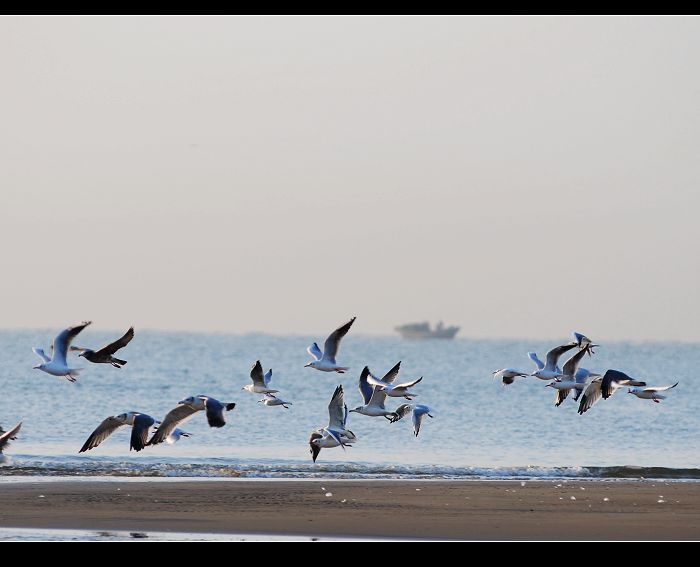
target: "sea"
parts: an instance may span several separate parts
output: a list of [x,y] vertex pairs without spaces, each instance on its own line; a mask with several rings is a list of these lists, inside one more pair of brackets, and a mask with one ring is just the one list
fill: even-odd
[[[344,340],[337,360],[351,369],[346,374],[326,373],[303,367],[310,359],[305,347],[323,337],[215,334],[137,330],[134,341],[118,354],[129,361],[123,369],[91,364],[70,353],[71,365],[85,368],[75,384],[31,368],[40,362],[31,350],[34,345],[48,349],[57,330],[0,331],[0,425],[7,428],[22,420],[21,435],[5,450],[5,462],[0,467],[0,484],[32,477],[38,479],[133,477],[224,479],[247,478],[302,479],[467,479],[646,478],[700,480],[700,382],[695,373],[700,366],[700,345],[684,343],[604,342],[581,366],[600,373],[611,367],[658,386],[680,382],[661,403],[638,399],[623,389],[579,416],[576,403],[568,398],[559,408],[554,405],[555,392],[539,379],[528,377],[506,387],[491,377],[494,370],[506,367],[534,371],[526,353],[533,349],[542,357],[556,342],[525,340],[414,340],[349,333]],[[425,418],[418,437],[414,436],[410,417],[393,424],[382,418],[351,413],[347,425],[359,437],[354,447],[322,450],[316,463],[312,462],[308,442],[311,431],[328,424],[327,405],[337,385],[342,384],[349,409],[362,405],[357,381],[364,365],[380,376],[401,360],[400,380],[424,377],[415,388],[416,402],[430,406],[434,418]],[[145,412],[159,420],[181,400],[198,393],[236,404],[223,429],[210,428],[201,411],[182,427],[193,435],[174,444],[149,447],[138,453],[129,450],[130,427],[121,428],[97,448],[82,454],[77,453],[94,428],[106,417],[129,411]],[[262,396],[242,391],[254,361],[274,370],[272,384],[292,406],[287,409],[257,403]],[[88,329],[75,344],[97,347],[121,335],[121,331],[99,332]],[[393,409],[405,400],[388,398],[387,407]]]

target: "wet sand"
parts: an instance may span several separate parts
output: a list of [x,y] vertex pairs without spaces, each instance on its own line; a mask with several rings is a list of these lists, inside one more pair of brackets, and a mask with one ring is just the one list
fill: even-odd
[[470,481],[236,481],[126,482],[116,479],[112,481],[75,481],[0,483],[0,527],[55,528],[99,530],[202,532],[241,534],[290,534],[310,536],[490,540],[669,540],[700,539],[700,483],[569,481],[506,482]]

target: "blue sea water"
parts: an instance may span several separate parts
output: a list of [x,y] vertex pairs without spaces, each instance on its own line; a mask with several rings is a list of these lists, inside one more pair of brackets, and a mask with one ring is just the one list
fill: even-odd
[[[23,420],[21,436],[5,451],[10,463],[0,467],[0,481],[21,476],[101,476],[339,478],[485,478],[632,477],[700,478],[700,386],[694,372],[700,365],[700,345],[672,343],[605,343],[582,365],[595,372],[615,368],[653,384],[680,383],[660,405],[620,391],[582,415],[576,414],[577,404],[569,399],[560,407],[554,407],[554,391],[539,380],[527,377],[506,388],[491,378],[491,371],[506,366],[532,371],[526,352],[533,349],[542,355],[554,342],[497,340],[414,341],[348,333],[338,359],[352,369],[345,375],[324,373],[302,367],[309,359],[305,346],[321,338],[138,331],[132,343],[118,354],[129,361],[121,371],[106,365],[92,365],[72,355],[73,365],[86,368],[74,385],[31,368],[39,362],[30,347],[50,345],[56,330],[0,331],[0,383],[0,422],[5,428]],[[350,409],[361,404],[356,382],[365,363],[377,374],[382,374],[401,359],[403,379],[425,377],[416,387],[417,401],[435,409],[435,419],[425,418],[419,438],[413,436],[410,418],[391,425],[384,419],[351,414],[348,425],[360,440],[345,452],[338,448],[322,451],[316,464],[311,461],[308,444],[309,432],[328,423],[327,404],[337,384],[343,384]],[[129,429],[124,427],[97,448],[83,455],[77,452],[92,430],[107,416],[135,409],[161,419],[180,399],[203,393],[236,405],[223,429],[210,429],[201,413],[183,427],[194,435],[175,444],[150,447],[139,453],[129,451]],[[260,397],[241,390],[256,359],[274,370],[273,384],[293,406],[288,410],[256,403]],[[119,335],[87,329],[76,344],[98,346]],[[391,409],[402,401],[389,399],[387,405]]]

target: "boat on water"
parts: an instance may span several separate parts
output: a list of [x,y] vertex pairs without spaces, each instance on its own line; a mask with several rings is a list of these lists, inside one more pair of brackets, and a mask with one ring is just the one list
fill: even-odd
[[445,339],[453,339],[461,327],[455,326],[445,327],[441,320],[433,330],[428,322],[412,323],[398,326],[394,328],[403,338],[416,339],[430,339],[434,338]]

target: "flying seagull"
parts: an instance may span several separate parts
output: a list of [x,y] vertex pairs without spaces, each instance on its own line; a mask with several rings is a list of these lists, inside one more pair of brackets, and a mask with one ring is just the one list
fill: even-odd
[[666,399],[666,396],[659,393],[660,392],[666,391],[676,387],[679,382],[672,385],[651,387],[636,387],[628,389],[628,393],[636,395],[639,399],[650,399],[659,404],[661,399]]
[[559,371],[557,366],[559,358],[566,352],[576,347],[578,345],[574,343],[557,346],[546,353],[546,363],[542,364],[537,357],[535,353],[528,353],[528,356],[537,364],[538,369],[530,375],[543,380],[553,380],[561,376],[561,371]]
[[399,372],[401,360],[380,380],[370,372],[367,377],[367,382],[372,385],[380,388],[384,390],[388,397],[403,397],[410,401],[414,397],[418,395],[408,391],[408,389],[421,381],[422,377],[415,380],[397,384],[393,383]]
[[119,369],[128,362],[127,361],[111,356],[127,345],[134,338],[134,330],[131,326],[124,335],[115,341],[104,346],[96,351],[89,349],[78,347],[70,347],[70,351],[78,351],[81,353],[77,356],[83,357],[93,363],[107,363]]
[[[528,374],[509,368],[504,369],[498,369],[492,373],[493,378],[502,380],[504,386],[512,384],[515,380],[516,377],[527,377]],[[534,353],[528,353],[531,354],[536,354]],[[544,367],[544,364],[541,366]]]
[[155,445],[167,440],[177,425],[192,417],[198,411],[205,410],[206,415],[209,426],[219,428],[225,425],[225,421],[224,412],[233,410],[236,404],[234,403],[223,403],[211,397],[203,395],[189,397],[179,402],[177,406],[168,413],[163,420],[158,429],[147,443],[149,445]]
[[80,454],[98,446],[120,427],[128,425],[132,426],[132,431],[130,441],[130,450],[140,451],[145,447],[150,429],[157,421],[153,418],[146,414],[138,412],[127,412],[114,416],[110,416],[103,420],[98,426],[90,435],[79,451]]
[[7,447],[10,441],[15,439],[21,428],[23,422],[20,422],[8,431],[4,431],[2,427],[0,427],[0,463],[4,463],[5,459],[3,454],[3,450]]
[[337,329],[329,335],[324,344],[324,349],[322,353],[317,343],[313,343],[306,351],[316,359],[308,363],[304,366],[325,372],[332,372],[343,373],[350,368],[339,366],[336,362],[336,357],[338,352],[341,339],[346,335],[356,318],[355,316],[351,320]]
[[32,348],[33,352],[43,360],[42,364],[33,367],[55,376],[64,377],[71,382],[75,382],[77,376],[82,369],[74,369],[68,367],[66,359],[67,353],[71,343],[76,336],[87,326],[91,324],[91,321],[87,321],[76,326],[70,327],[64,330],[54,339],[52,356],[51,358],[40,348]]
[[396,412],[388,411],[385,407],[385,402],[387,393],[383,386],[372,386],[368,381],[370,374],[369,368],[365,366],[361,374],[359,381],[359,390],[363,398],[364,404],[353,409],[349,412],[356,412],[366,416],[375,417],[382,416],[390,420],[396,416]]
[[270,394],[277,393],[279,390],[270,389],[268,386],[272,376],[272,369],[269,369],[267,373],[263,375],[263,369],[260,361],[258,360],[253,366],[250,373],[250,377],[252,381],[252,384],[248,384],[241,389],[252,393],[263,394]]
[[434,411],[427,406],[418,404],[414,406],[410,404],[403,404],[397,408],[395,417],[390,420],[391,423],[398,421],[410,413],[412,414],[412,421],[414,428],[414,435],[417,437],[419,433],[423,418],[426,415],[431,418],[435,417],[430,413]]
[[594,344],[589,338],[582,334],[577,332],[573,332],[572,335],[577,346],[582,349],[587,348],[589,355],[595,354],[592,348],[601,346],[597,344]]
[[292,403],[283,400],[273,395],[268,393],[263,399],[258,400],[259,403],[263,403],[266,406],[282,406],[286,409],[289,409],[288,405],[293,405]]
[[622,372],[616,370],[610,369],[601,377],[596,377],[589,383],[580,399],[578,411],[581,415],[587,411],[602,398],[606,399],[612,395],[616,390],[625,385],[634,386],[646,386],[645,382],[639,381],[632,378]]
[[344,392],[341,384],[335,390],[328,407],[329,417],[329,423],[328,427],[318,429],[311,433],[309,440],[310,451],[312,456],[313,462],[316,462],[319,453],[322,448],[331,448],[340,446],[344,449],[348,446],[355,442],[357,438],[354,433],[346,428],[348,412],[347,406],[344,402]]

